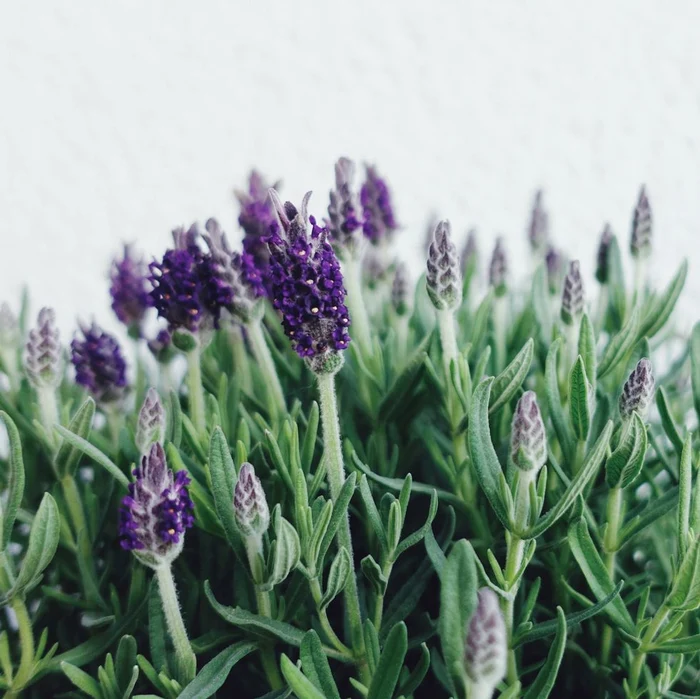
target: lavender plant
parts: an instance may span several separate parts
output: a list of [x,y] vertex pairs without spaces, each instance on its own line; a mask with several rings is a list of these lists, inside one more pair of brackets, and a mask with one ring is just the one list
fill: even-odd
[[[620,245],[608,225],[588,259],[570,261],[556,242],[539,192],[526,228],[535,270],[524,279],[508,266],[504,241],[482,241],[494,250],[487,267],[480,259],[473,231],[462,242],[445,220],[433,224],[424,275],[415,282],[394,246],[402,237],[388,185],[371,166],[356,191],[352,160],[339,159],[325,221],[311,214],[309,193],[298,206],[282,200],[257,172],[239,197],[242,246],[231,245],[217,221],[174,230],[173,244],[147,265],[128,246],[110,270],[111,306],[135,346],[131,354],[96,323],[80,325],[68,348],[53,309],[0,308],[0,415],[9,444],[0,461],[0,687],[7,697],[91,696],[101,699],[227,697],[325,699],[620,697],[626,699],[700,696],[700,497],[697,426],[700,415],[700,324],[685,338],[670,319],[688,273],[685,261],[663,289],[651,289],[644,265],[652,248],[650,204],[644,188],[634,209],[630,246]],[[636,280],[626,283],[624,255],[631,255]]]

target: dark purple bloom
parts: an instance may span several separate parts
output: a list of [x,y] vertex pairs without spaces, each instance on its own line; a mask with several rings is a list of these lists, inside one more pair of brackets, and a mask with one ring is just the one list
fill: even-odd
[[147,283],[147,269],[142,258],[133,256],[130,245],[125,244],[122,260],[114,260],[110,275],[111,284],[110,289],[112,300],[112,308],[119,319],[123,323],[129,328],[130,332],[137,336],[141,336],[141,324],[148,308],[152,305]]
[[25,355],[25,369],[30,383],[36,388],[57,386],[60,382],[62,377],[62,353],[59,336],[59,332],[56,326],[54,309],[48,308],[42,308],[38,316],[37,325],[34,329],[30,330]]
[[538,190],[535,195],[528,228],[528,239],[532,250],[537,253],[544,249],[547,245],[549,240],[549,216],[543,205],[543,194],[541,190]]
[[632,257],[647,257],[651,251],[652,225],[652,213],[648,197],[644,186],[642,186],[634,212],[632,221],[630,246]]
[[[282,235],[274,233],[268,237],[270,252],[270,282],[274,307],[281,312],[283,327],[298,355],[302,357],[311,358],[346,349],[350,340],[348,329],[350,319],[344,302],[345,292],[340,266],[332,247],[328,241],[329,230],[318,225],[315,218],[306,214],[310,192],[304,197],[300,212],[289,201],[283,205],[276,192],[270,191],[279,218]],[[310,235],[306,227],[310,221],[312,228]]]
[[596,263],[596,279],[602,284],[608,283],[609,269],[609,252],[613,237],[612,231],[610,226],[607,222],[601,235],[597,252]]
[[104,331],[94,323],[90,327],[81,325],[82,339],[78,337],[74,338],[71,344],[72,356],[72,362],[75,368],[77,383],[85,387],[95,398],[99,402],[108,402],[120,399],[125,394],[127,385],[126,374],[126,363],[117,340],[110,334]]
[[387,184],[378,174],[374,166],[366,166],[366,178],[360,192],[360,200],[363,210],[363,231],[365,235],[374,245],[383,240],[390,239],[398,227],[395,217],[391,194]]
[[202,325],[205,329],[211,326],[218,327],[222,309],[230,307],[233,299],[233,291],[219,260],[211,254],[205,254],[199,246],[199,231],[194,223],[186,232],[183,228],[172,231],[176,248],[167,250],[161,262],[154,261],[148,266],[151,272],[150,281],[152,285],[151,297],[159,315],[167,320],[171,331],[181,327],[195,333]]
[[355,165],[353,161],[342,156],[335,165],[335,172],[336,188],[330,192],[330,202],[328,208],[329,219],[328,225],[333,243],[344,249],[350,250],[357,245],[357,231],[362,228],[363,223],[358,200],[356,195],[352,188],[355,172]]
[[142,457],[140,467],[133,471],[135,481],[128,486],[128,494],[123,498],[120,510],[119,535],[122,548],[134,551],[143,563],[153,566],[166,562],[171,562],[181,551],[186,530],[194,525],[193,504],[186,489],[190,481],[186,471],[182,470],[174,474],[168,467],[162,445],[157,442],[150,447],[150,451]]

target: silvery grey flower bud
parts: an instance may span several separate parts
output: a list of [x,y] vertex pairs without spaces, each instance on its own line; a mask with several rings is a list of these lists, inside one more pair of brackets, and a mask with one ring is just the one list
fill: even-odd
[[465,670],[473,684],[479,686],[478,697],[490,697],[498,684],[505,676],[507,668],[507,636],[505,622],[500,607],[498,597],[489,587],[480,588],[477,594],[477,606],[468,624],[465,653]]
[[606,223],[600,238],[596,259],[596,279],[602,284],[607,284],[609,275],[609,266],[610,248],[613,238],[612,230],[609,224]]
[[567,273],[564,280],[561,308],[561,318],[567,325],[578,324],[585,310],[585,295],[583,282],[580,270],[580,262],[577,260],[571,262]]
[[460,266],[463,276],[466,276],[467,269],[472,260],[476,257],[478,253],[476,235],[476,230],[473,228],[468,231],[466,240],[460,256]]
[[395,310],[398,315],[404,315],[410,311],[410,299],[408,277],[408,271],[406,265],[402,262],[397,262],[394,275],[391,292],[391,301]]
[[643,420],[653,399],[655,384],[652,363],[648,358],[641,358],[624,385],[619,401],[619,409],[622,419],[627,421],[635,410]]
[[462,299],[462,284],[458,257],[455,245],[452,241],[450,225],[446,219],[438,223],[435,229],[428,256],[426,281],[428,294],[435,308],[439,310],[453,310],[459,305]]
[[546,434],[536,395],[533,391],[526,391],[518,401],[512,420],[510,452],[512,463],[523,471],[540,470],[544,465],[547,458],[547,447]]
[[158,393],[155,388],[149,388],[139,413],[136,431],[135,441],[138,449],[141,454],[145,454],[149,452],[152,444],[157,443],[162,444],[165,436],[166,422],[166,418],[164,409]]
[[507,288],[506,281],[508,270],[507,256],[505,251],[503,237],[498,237],[492,255],[489,267],[489,285],[494,288],[497,297],[503,296],[506,292]]
[[50,308],[42,308],[38,315],[37,326],[30,331],[25,350],[25,368],[28,379],[35,388],[48,387],[54,388],[60,383],[62,376],[62,360],[58,329],[55,322],[55,311]]
[[549,216],[543,205],[543,194],[542,190],[538,190],[535,195],[528,229],[528,239],[533,252],[538,253],[544,250],[549,241]]
[[270,514],[264,491],[260,481],[255,474],[254,468],[250,463],[246,462],[241,466],[234,492],[234,512],[237,523],[242,534],[246,537],[261,537],[268,529],[270,522]]
[[652,215],[648,197],[644,186],[642,186],[635,209],[634,210],[631,231],[630,249],[632,256],[636,258],[647,258],[651,252],[652,224]]

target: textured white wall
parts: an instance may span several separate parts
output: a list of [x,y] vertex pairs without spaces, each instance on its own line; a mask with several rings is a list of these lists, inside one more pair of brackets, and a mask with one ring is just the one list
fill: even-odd
[[233,187],[241,184],[252,164],[285,181],[284,193],[297,200],[308,187],[315,190],[313,211],[323,212],[337,155],[375,161],[392,184],[402,224],[401,252],[418,266],[426,219],[431,209],[450,219],[458,233],[476,223],[485,246],[498,231],[507,235],[514,256],[524,250],[523,232],[533,189],[544,185],[556,240],[591,268],[596,239],[606,219],[627,242],[631,209],[641,182],[648,183],[657,231],[655,274],[666,280],[684,254],[694,258],[683,307],[693,312],[700,297],[697,242],[700,225],[700,6],[697,2],[465,2],[408,3],[371,1],[295,3],[142,1],[107,3],[74,0],[62,3],[36,2],[6,3],[0,12],[0,298],[14,298],[22,282],[31,286],[35,305],[54,304],[67,331],[78,315],[114,327],[104,276],[121,239],[134,240],[149,255],[161,252],[174,225],[214,215],[234,230]]

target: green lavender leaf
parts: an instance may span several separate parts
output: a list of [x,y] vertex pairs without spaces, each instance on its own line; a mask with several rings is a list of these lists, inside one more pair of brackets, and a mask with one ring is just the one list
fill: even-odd
[[340,699],[340,695],[319,637],[315,631],[311,630],[305,634],[301,644],[300,655],[303,672],[321,692],[326,699]]
[[685,259],[677,272],[662,295],[656,299],[642,321],[639,334],[641,336],[645,336],[650,339],[654,337],[664,326],[670,317],[675,307],[686,280],[688,268],[688,263]]
[[408,646],[407,631],[406,625],[402,622],[392,628],[385,642],[367,695],[367,699],[392,699],[403,665]]
[[563,611],[561,607],[557,607],[557,628],[555,640],[549,651],[547,658],[537,677],[533,683],[524,694],[524,699],[545,699],[549,696],[554,685],[557,677],[565,649],[567,633],[566,619]]
[[560,445],[565,458],[569,463],[573,458],[575,447],[574,436],[565,414],[560,395],[558,377],[558,354],[563,342],[562,338],[557,338],[552,344],[548,353],[545,366],[545,378],[547,402],[550,416]]
[[574,433],[577,439],[581,442],[585,442],[588,436],[590,425],[589,385],[583,360],[581,356],[579,355],[571,371],[569,379],[569,397],[570,417]]
[[201,668],[196,677],[185,688],[179,695],[179,699],[196,699],[202,697],[209,697],[216,693],[224,683],[234,666],[245,657],[258,648],[258,644],[251,642],[238,642],[217,654],[214,658]]
[[633,309],[631,314],[627,322],[619,332],[609,342],[604,352],[601,360],[598,366],[598,380],[600,380],[617,367],[627,356],[637,341],[640,336],[640,322],[641,312],[638,304]]
[[695,324],[692,330],[690,344],[691,372],[691,377],[693,396],[696,414],[700,421],[700,322]]
[[324,695],[301,671],[297,666],[293,664],[286,654],[282,654],[280,661],[280,666],[282,673],[298,699],[326,699]]
[[96,680],[87,673],[75,666],[66,662],[62,662],[60,668],[73,685],[86,694],[94,699],[102,699],[103,697],[100,685]]
[[291,572],[299,563],[301,552],[301,547],[299,537],[295,529],[281,514],[281,508],[278,504],[273,511],[273,519],[276,536],[270,576],[267,582],[261,586],[261,591],[270,591],[277,585],[284,581]]
[[692,433],[689,433],[686,439],[684,447],[681,454],[679,470],[679,494],[678,517],[678,546],[679,556],[682,560],[689,542],[690,530],[692,483]]
[[371,555],[368,555],[361,560],[361,569],[368,581],[372,584],[375,594],[382,596],[385,594],[388,583],[388,579],[384,574],[381,567]]
[[[69,424],[68,431],[76,435],[83,440],[87,440],[90,433],[96,407],[93,399],[88,397],[75,414]],[[83,452],[90,455],[74,443],[68,440],[60,446],[55,461],[57,471],[60,476],[68,474],[74,475]],[[55,428],[64,436],[61,430],[65,429],[56,424]]]
[[329,572],[325,591],[319,605],[321,610],[324,610],[344,589],[352,572],[352,562],[349,553],[346,548],[340,547],[331,565]]
[[500,407],[504,405],[514,396],[521,386],[530,369],[534,351],[534,342],[531,337],[511,362],[495,379],[491,388],[490,401],[488,410],[489,414],[495,413]]
[[5,550],[10,540],[17,515],[23,498],[25,481],[25,473],[20,436],[15,424],[6,412],[2,411],[0,417],[4,423],[7,431],[9,444],[9,456],[7,474],[7,499],[4,506],[0,502],[0,554]]
[[672,415],[665,389],[660,385],[655,392],[656,403],[661,419],[662,425],[667,436],[673,445],[679,457],[681,456],[683,449],[683,441],[680,435],[678,428]]
[[696,537],[686,551],[674,579],[672,587],[666,601],[667,606],[672,609],[684,611],[691,611],[700,607],[700,539]]
[[644,461],[648,445],[646,427],[639,416],[635,411],[625,435],[618,446],[606,462],[606,480],[609,486],[625,488],[632,484],[641,471]]

